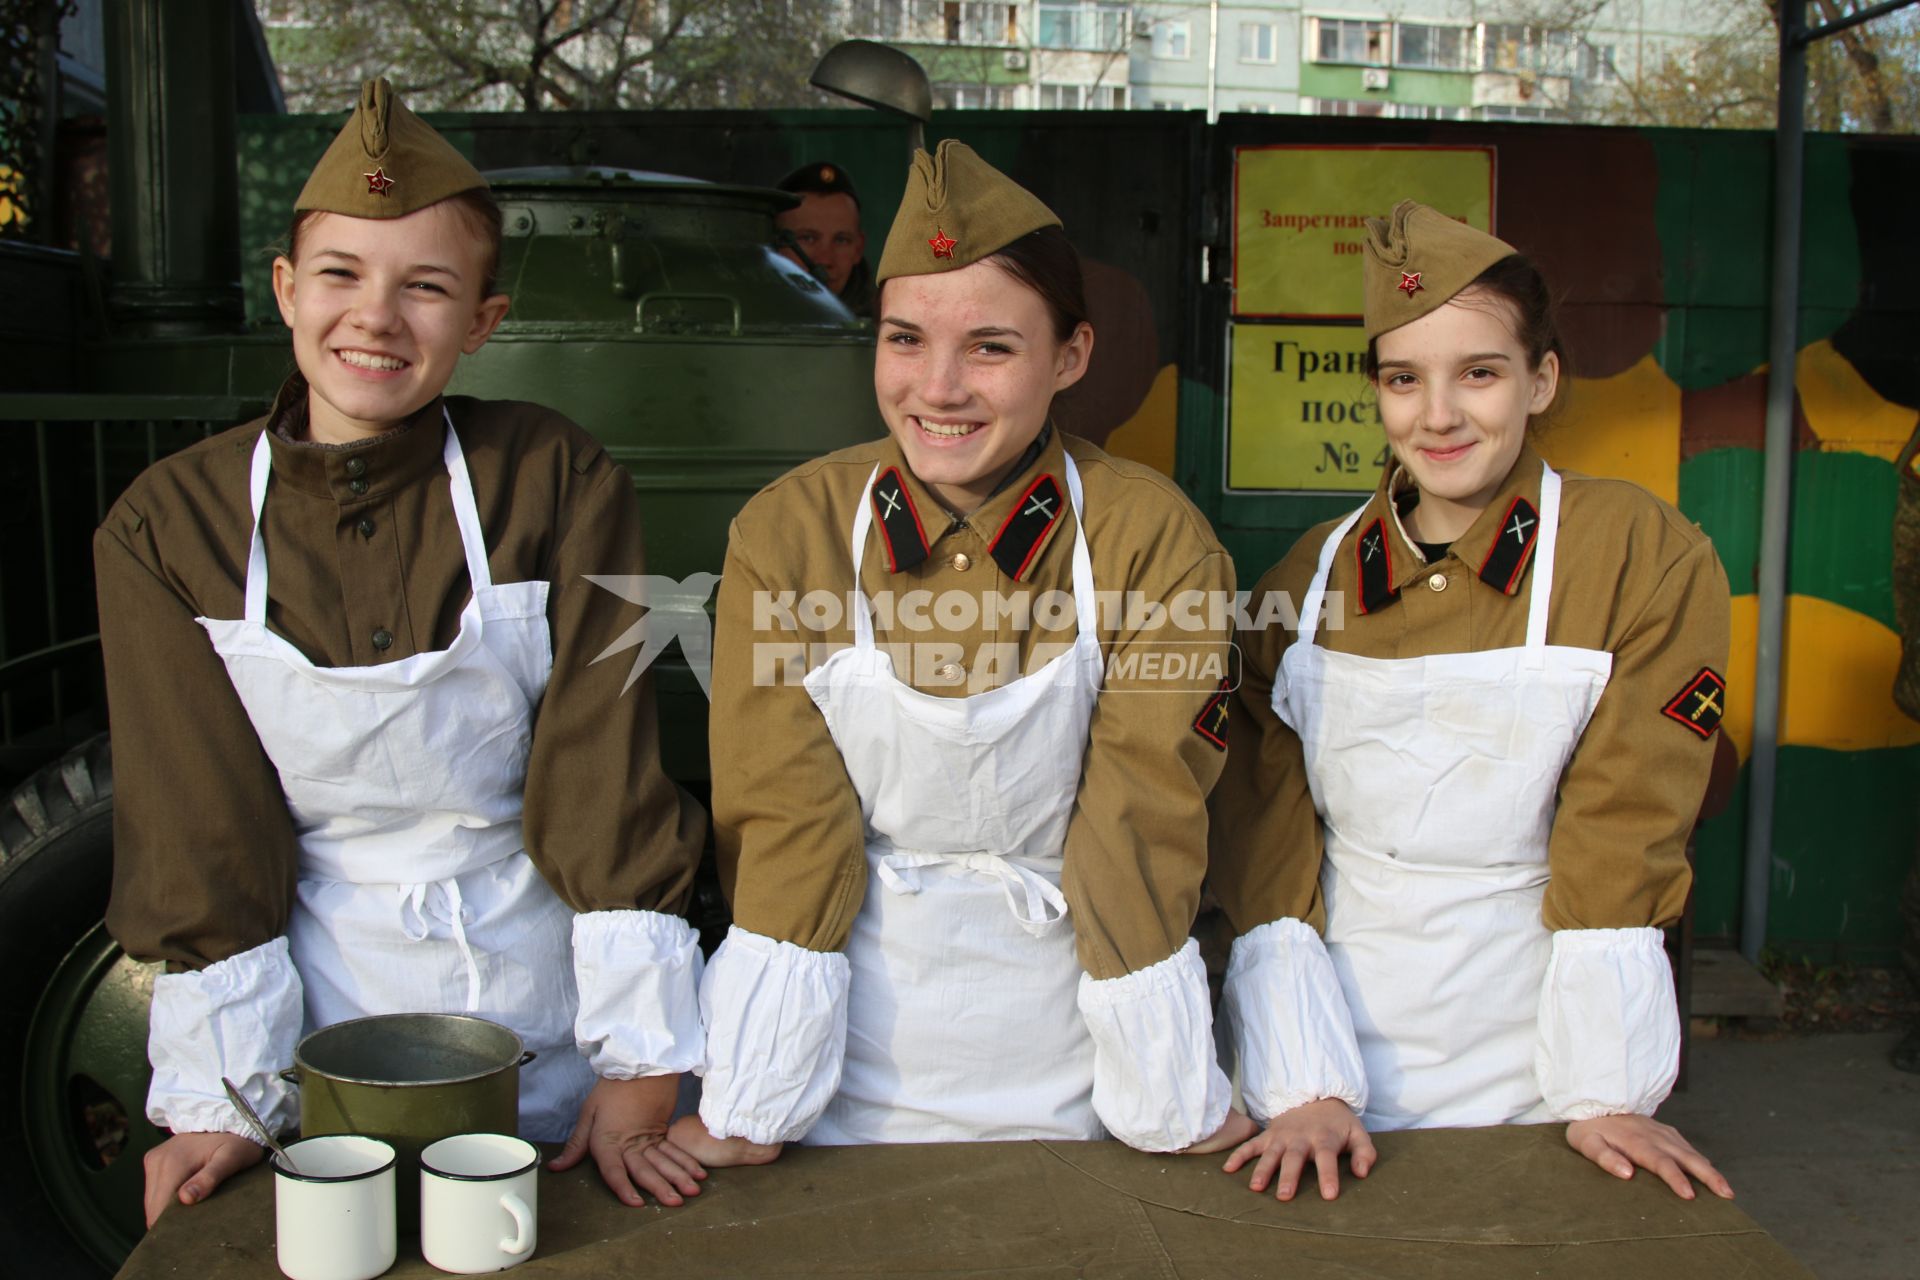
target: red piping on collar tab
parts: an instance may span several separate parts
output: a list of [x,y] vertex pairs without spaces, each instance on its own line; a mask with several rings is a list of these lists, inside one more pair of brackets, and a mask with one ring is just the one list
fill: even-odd
[[878,477],[869,493],[869,501],[872,505],[886,544],[890,572],[898,573],[900,569],[893,542],[893,533],[884,514],[879,509],[879,484],[890,476],[911,519],[920,541],[920,555],[915,564],[925,559],[930,553],[930,545],[910,491],[897,467],[887,467]]
[[[1060,486],[1051,473],[1042,472],[1020,495],[1012,505],[1005,519],[988,546],[989,553],[1009,576],[1017,581],[1022,580],[1050,530],[1056,525],[1063,512],[1066,503]],[[1051,489],[1056,503],[1045,522],[1033,534],[1017,567],[1010,570],[999,553],[1001,543],[1013,525],[1026,512],[1026,505],[1043,486]]]

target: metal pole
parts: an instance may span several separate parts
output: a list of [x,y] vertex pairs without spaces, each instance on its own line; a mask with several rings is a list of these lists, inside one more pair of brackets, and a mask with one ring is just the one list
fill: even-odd
[[113,232],[111,313],[128,331],[150,334],[206,333],[239,327],[242,321],[234,92],[234,5],[228,0],[107,0],[103,10],[108,51],[109,182]]
[[1217,98],[1218,37],[1219,33],[1219,0],[1210,0],[1206,104],[1207,120],[1210,125],[1218,119]]
[[1767,936],[1787,592],[1792,477],[1795,449],[1793,426],[1802,217],[1806,56],[1803,38],[1805,0],[1777,0],[1780,43],[1778,109],[1775,152],[1770,336],[1758,584],[1758,629],[1741,944],[1742,955],[1757,964]]

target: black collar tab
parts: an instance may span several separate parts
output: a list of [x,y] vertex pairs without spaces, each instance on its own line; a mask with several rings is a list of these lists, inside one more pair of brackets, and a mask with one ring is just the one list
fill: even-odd
[[1017,499],[989,547],[990,553],[1004,573],[1014,580],[1022,580],[1033,559],[1049,532],[1059,520],[1065,505],[1060,485],[1050,473],[1042,473]]
[[1497,533],[1478,574],[1483,582],[1509,595],[1513,593],[1539,533],[1539,515],[1537,509],[1523,496],[1516,496],[1502,518]]
[[1384,517],[1378,517],[1364,528],[1355,545],[1356,562],[1361,591],[1360,611],[1364,614],[1374,612],[1397,599],[1399,594],[1392,586],[1391,553]]
[[930,548],[912,496],[897,467],[887,467],[876,479],[872,487],[870,499],[887,547],[890,571],[896,573],[916,567],[929,556]]

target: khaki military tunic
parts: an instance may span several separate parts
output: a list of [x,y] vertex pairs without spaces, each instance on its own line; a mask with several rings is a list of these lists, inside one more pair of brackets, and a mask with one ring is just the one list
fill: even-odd
[[[108,926],[132,956],[193,970],[262,945],[285,932],[294,894],[299,847],[276,773],[197,617],[240,617],[250,536],[249,464],[261,431],[271,431],[273,489],[262,529],[272,564],[267,624],[319,666],[380,665],[448,646],[471,594],[444,466],[442,401],[436,399],[395,430],[361,444],[306,444],[306,386],[296,375],[268,415],[157,462],[116,503],[96,536],[95,555],[115,754],[115,874]],[[522,815],[527,853],[556,892],[574,910],[683,911],[703,842],[704,815],[659,769],[654,701],[649,681],[622,695],[629,663],[591,660],[638,618],[640,610],[582,575],[643,573],[639,509],[629,477],[589,435],[551,411],[529,403],[446,399],[465,452],[495,581],[548,580],[553,671],[535,721]]]
[[[853,638],[845,607],[853,577],[849,532],[870,474],[897,472],[903,502],[877,505],[860,584],[875,605],[875,643],[892,651],[897,675],[931,695],[960,697],[999,687],[1042,665],[1073,642],[1071,503],[1032,501],[1064,494],[1063,449],[1079,467],[1109,677],[1093,713],[1088,743],[1062,742],[1059,750],[1085,754],[1082,778],[1064,849],[1064,882],[1081,963],[1096,980],[1114,978],[1159,963],[1183,947],[1195,914],[1206,863],[1205,801],[1225,758],[1212,713],[1231,626],[1229,613],[1205,605],[1231,595],[1233,566],[1202,517],[1165,476],[1054,432],[1032,464],[975,512],[950,514],[911,472],[891,438],[841,451],[801,466],[762,491],[735,520],[718,605],[711,725],[715,835],[724,883],[740,928],[819,952],[843,948],[869,878],[860,802],[824,720],[800,680]],[[1157,622],[1143,606],[1126,616],[1125,596],[1185,607]]]
[[[1709,539],[1675,509],[1628,482],[1563,473],[1562,507],[1547,643],[1611,653],[1611,677],[1561,779],[1548,853],[1550,877],[1541,909],[1551,930],[1660,926],[1680,917],[1692,877],[1684,852],[1705,791],[1726,696],[1722,678],[1730,642],[1727,580]],[[1403,519],[1418,497],[1392,468],[1336,553],[1327,584],[1329,610],[1316,642],[1367,658],[1400,659],[1517,647],[1525,643],[1532,548],[1511,533],[1538,512],[1542,460],[1529,444],[1481,517],[1436,562],[1428,563],[1407,535]],[[1237,934],[1288,917],[1325,929],[1320,890],[1322,838],[1298,739],[1271,708],[1273,680],[1324,543],[1336,521],[1309,531],[1259,582],[1247,607],[1255,622],[1273,592],[1267,614],[1284,620],[1242,631],[1243,679],[1233,698],[1226,772],[1212,798],[1210,885]],[[1421,797],[1396,793],[1391,777],[1380,779],[1379,804],[1418,805]],[[1387,554],[1362,560],[1359,549],[1377,531]]]

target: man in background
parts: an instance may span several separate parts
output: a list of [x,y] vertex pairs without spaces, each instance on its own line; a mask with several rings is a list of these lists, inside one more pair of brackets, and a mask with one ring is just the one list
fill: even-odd
[[789,174],[777,184],[779,189],[799,195],[800,205],[775,216],[776,246],[786,256],[814,274],[858,317],[872,318],[874,294],[871,271],[864,257],[865,237],[860,224],[860,204],[854,188],[843,169],[832,163],[809,163]]

